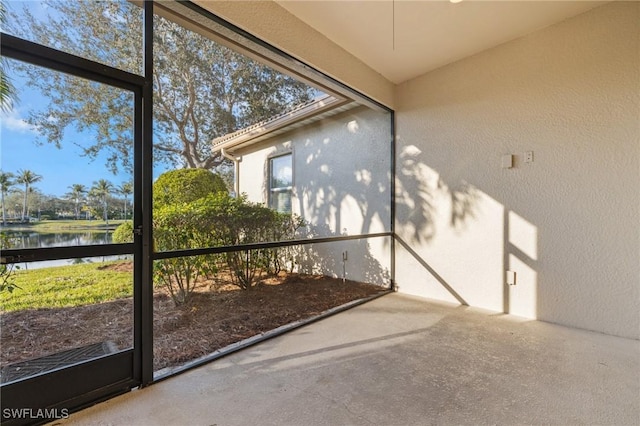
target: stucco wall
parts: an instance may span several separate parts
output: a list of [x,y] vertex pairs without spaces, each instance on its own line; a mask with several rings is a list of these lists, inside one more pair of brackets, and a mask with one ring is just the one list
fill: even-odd
[[[399,245],[397,253],[397,281],[400,291],[484,308],[632,338],[640,336],[640,2],[615,2],[414,79],[399,86],[396,94],[398,155],[397,233],[414,253]],[[501,155],[514,153],[515,163],[512,169],[501,169]],[[503,286],[505,269],[516,271],[516,286]],[[524,163],[524,152],[533,150],[534,162]]]
[[[378,233],[390,231],[390,115],[363,107],[359,107],[297,130],[277,136],[252,147],[234,153],[242,156],[239,173],[240,191],[246,193],[251,201],[264,203],[268,202],[267,194],[268,158],[279,153],[293,152],[293,191],[292,210],[310,223],[310,232],[316,237]],[[315,254],[304,261],[305,271],[321,272],[328,275],[343,276],[342,252],[348,250],[348,279],[371,281],[371,277],[389,280],[389,238],[374,238],[364,241],[314,245]]]

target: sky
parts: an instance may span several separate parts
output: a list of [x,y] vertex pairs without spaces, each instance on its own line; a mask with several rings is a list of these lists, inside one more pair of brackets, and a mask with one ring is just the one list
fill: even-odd
[[69,136],[62,144],[61,148],[46,142],[38,144],[38,140],[43,140],[37,129],[27,123],[25,119],[30,109],[47,104],[47,100],[40,95],[27,88],[23,80],[14,78],[13,83],[17,90],[19,98],[10,111],[0,113],[0,169],[4,172],[9,172],[15,175],[18,171],[28,169],[44,178],[32,186],[46,195],[62,196],[69,191],[69,186],[76,184],[82,184],[89,188],[95,180],[106,179],[113,183],[116,187],[122,183],[132,180],[131,175],[126,173],[114,175],[107,168],[104,154],[94,160],[82,156],[82,150],[69,141],[74,135],[73,131],[66,132]]
[[[60,148],[48,142],[38,129],[26,121],[32,112],[43,112],[51,121],[52,117],[46,108],[51,101],[28,85],[25,76],[21,76],[18,69],[12,65],[12,60],[6,60],[7,72],[17,92],[17,98],[11,110],[0,112],[0,170],[17,175],[20,170],[29,170],[38,175],[42,176],[42,180],[33,184],[32,188],[46,195],[61,197],[68,193],[72,185],[81,184],[88,188],[101,179],[109,180],[115,187],[133,180],[131,174],[122,172],[114,175],[106,165],[106,153],[100,153],[95,159],[84,156],[81,148],[75,145],[75,141],[87,146],[91,145],[92,134],[90,130],[80,134],[71,128],[66,128]],[[10,0],[7,4],[9,11],[20,14],[23,6],[28,8],[31,14],[39,21],[48,22],[47,15],[55,21],[61,14],[40,1],[22,1]],[[153,173],[155,177],[169,168],[166,164],[155,163]],[[124,5],[133,6],[125,0],[120,0]],[[24,22],[19,18],[12,18],[14,22]],[[12,34],[13,28],[2,28]],[[29,32],[22,36],[29,37]],[[122,111],[124,115],[130,112]],[[69,53],[82,54],[77,52]]]
[[[17,70],[11,66],[11,60],[7,60],[5,64],[7,72],[17,92],[17,98],[10,111],[0,111],[0,170],[16,175],[18,171],[28,169],[44,178],[32,186],[46,195],[62,196],[69,191],[69,187],[74,184],[82,184],[89,188],[99,179],[107,179],[116,187],[133,179],[130,173],[122,173],[115,175],[106,167],[106,156],[103,154],[94,159],[82,156],[82,149],[71,142],[80,136],[90,137],[89,133],[81,135],[71,129],[67,129],[60,148],[47,142],[38,131],[38,129],[28,124],[26,120],[30,112],[45,109],[49,100],[28,86],[25,78],[18,74]],[[32,13],[39,19],[50,12],[43,3],[36,1],[12,1],[7,4],[13,12],[18,12],[23,5],[27,5]],[[3,27],[3,31],[11,30]]]

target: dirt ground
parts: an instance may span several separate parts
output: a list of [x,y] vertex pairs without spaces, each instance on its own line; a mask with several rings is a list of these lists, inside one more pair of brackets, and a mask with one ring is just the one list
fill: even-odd
[[[223,282],[201,281],[188,305],[176,307],[167,293],[161,289],[157,289],[154,296],[154,370],[177,366],[242,340],[293,322],[319,314],[331,308],[385,291],[383,287],[327,277],[295,274],[281,274],[264,280],[252,290],[244,291]],[[0,314],[0,366],[37,358],[69,349],[106,341],[120,349],[131,348],[133,340],[133,304],[130,298],[72,308],[30,310]]]

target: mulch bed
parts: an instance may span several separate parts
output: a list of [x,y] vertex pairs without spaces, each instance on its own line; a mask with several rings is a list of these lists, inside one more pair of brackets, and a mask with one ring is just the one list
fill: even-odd
[[[331,308],[385,291],[383,287],[328,277],[296,274],[282,274],[264,280],[251,290],[243,291],[225,282],[204,281],[200,283],[188,304],[176,307],[167,293],[161,289],[157,289],[154,296],[154,370],[178,366],[245,339],[293,322],[317,315]],[[131,348],[133,339],[133,306],[131,297],[109,302],[71,308],[45,309],[0,313],[0,366],[41,357],[57,352],[102,341],[110,342],[120,349]]]

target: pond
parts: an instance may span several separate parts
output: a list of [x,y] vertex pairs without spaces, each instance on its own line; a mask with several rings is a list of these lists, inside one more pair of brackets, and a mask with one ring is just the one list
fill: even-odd
[[3,229],[2,234],[7,235],[11,240],[12,248],[31,248],[62,247],[77,246],[99,244],[108,244],[112,242],[112,231],[108,230],[94,230],[54,232],[42,232],[31,230],[9,229]]
[[[62,231],[58,232],[52,231],[46,232],[41,232],[29,229],[2,229],[2,233],[10,238],[12,246],[14,249],[26,248],[66,247],[101,244],[108,244],[112,243],[113,230],[102,230]],[[22,269],[37,269],[45,267],[60,266],[81,263],[122,259],[127,256],[104,256],[97,258],[88,258],[68,259],[23,263],[17,264]]]

